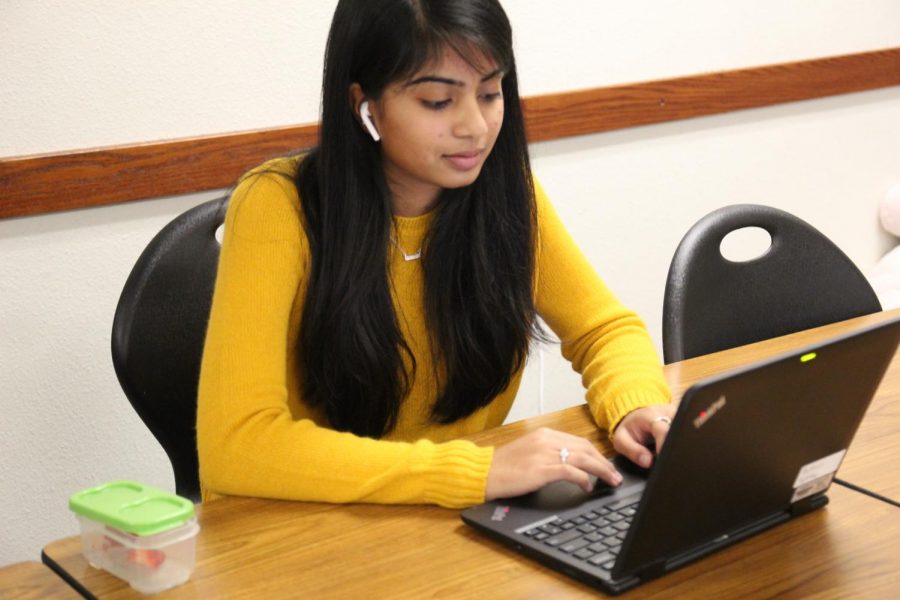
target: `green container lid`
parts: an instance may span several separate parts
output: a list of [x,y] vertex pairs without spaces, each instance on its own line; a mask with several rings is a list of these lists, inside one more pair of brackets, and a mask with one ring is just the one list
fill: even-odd
[[115,481],[74,493],[69,500],[69,508],[75,513],[115,528],[141,536],[148,536],[176,528],[194,517],[194,505],[190,500],[162,490],[131,481]]

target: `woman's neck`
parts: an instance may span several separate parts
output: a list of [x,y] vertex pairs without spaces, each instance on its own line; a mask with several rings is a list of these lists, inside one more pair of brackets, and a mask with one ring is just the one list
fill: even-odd
[[422,183],[411,184],[391,178],[389,173],[386,173],[388,186],[391,196],[392,210],[394,215],[404,217],[416,217],[431,211],[437,203],[441,191],[440,187],[432,184]]
[[436,205],[437,198],[429,202],[407,202],[395,196],[392,199],[392,211],[395,216],[404,217],[417,217],[427,213]]

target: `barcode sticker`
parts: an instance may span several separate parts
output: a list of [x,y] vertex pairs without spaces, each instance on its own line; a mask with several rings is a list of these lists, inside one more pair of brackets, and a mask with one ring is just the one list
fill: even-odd
[[846,448],[823,458],[804,465],[799,471],[793,486],[795,490],[805,485],[826,475],[833,475],[837,470],[840,465],[843,458],[846,453]]
[[791,501],[792,503],[827,489],[834,477],[834,472],[822,476],[794,489],[794,493]]

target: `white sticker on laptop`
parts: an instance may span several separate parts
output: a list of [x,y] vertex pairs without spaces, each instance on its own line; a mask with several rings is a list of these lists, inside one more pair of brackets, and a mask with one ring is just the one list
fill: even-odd
[[803,466],[799,471],[793,486],[795,490],[804,486],[814,480],[818,480],[824,476],[829,475],[833,476],[839,467],[846,452],[846,449],[834,453],[821,459],[814,461]]
[[823,475],[822,476],[794,489],[794,493],[791,501],[792,503],[807,497],[823,491],[827,489],[834,477],[834,472]]

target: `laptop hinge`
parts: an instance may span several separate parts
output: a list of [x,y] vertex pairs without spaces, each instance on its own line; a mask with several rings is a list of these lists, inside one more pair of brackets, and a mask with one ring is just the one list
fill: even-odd
[[723,535],[707,543],[671,558],[666,564],[666,568],[671,571],[700,558],[714,551],[735,543],[788,520],[790,517],[786,511],[781,511],[750,524],[729,534]]
[[822,507],[829,503],[829,498],[824,494],[821,494],[803,499],[791,505],[790,510],[790,514],[793,516],[797,516],[802,515]]
[[666,572],[666,560],[658,560],[639,570],[636,574],[640,579],[645,581],[656,578],[662,575]]

